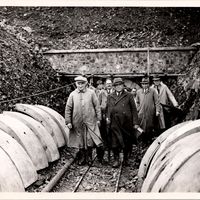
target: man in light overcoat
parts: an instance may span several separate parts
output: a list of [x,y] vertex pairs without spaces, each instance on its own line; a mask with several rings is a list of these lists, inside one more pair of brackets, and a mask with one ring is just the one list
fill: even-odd
[[161,81],[159,76],[154,76],[153,79],[154,84],[150,87],[155,88],[158,94],[159,101],[161,106],[160,107],[160,115],[158,117],[159,123],[159,127],[161,130],[162,133],[167,127],[166,126],[166,122],[165,118],[166,118],[164,115],[163,106],[166,106],[171,104],[175,107],[178,107],[178,103],[175,98],[171,91],[170,90],[167,86],[166,84],[165,84]]
[[69,95],[66,105],[65,112],[65,121],[67,125],[70,130],[69,139],[69,147],[73,147],[80,150],[80,157],[79,164],[85,164],[86,162],[91,163],[92,152],[92,148],[95,146],[101,148],[102,144],[102,141],[100,133],[99,128],[101,117],[101,112],[98,100],[95,92],[87,87],[88,83],[86,77],[79,76],[75,78],[77,88]]

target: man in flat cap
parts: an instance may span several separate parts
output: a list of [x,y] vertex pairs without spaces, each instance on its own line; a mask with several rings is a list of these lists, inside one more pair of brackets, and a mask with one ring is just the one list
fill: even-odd
[[[161,105],[160,115],[158,117],[159,123],[159,127],[161,130],[162,133],[166,128],[166,121],[168,125],[169,124],[165,118],[163,110],[163,106],[170,105],[171,103],[174,107],[178,107],[178,103],[175,98],[171,91],[170,90],[167,86],[167,85],[163,83],[160,79],[160,76],[156,75],[153,78],[153,80],[154,84],[150,87],[155,88],[158,94],[159,101]],[[167,128],[169,128],[168,126]]]
[[155,118],[157,114],[157,117],[160,113],[160,107],[158,97],[158,95],[155,89],[154,88],[150,88],[149,78],[147,77],[146,77],[142,79],[141,84],[142,88],[137,91],[136,98],[138,114],[139,118],[140,126],[144,131],[144,133],[142,136],[143,142],[147,145],[152,142],[153,132],[153,131],[155,127]]
[[122,149],[124,156],[124,164],[127,165],[128,163],[128,155],[132,146],[133,143],[136,143],[136,138],[134,130],[138,128],[138,116],[135,103],[134,98],[132,94],[124,90],[124,83],[122,79],[120,78],[115,78],[113,82],[113,84],[115,91],[109,95],[108,96],[108,108],[107,123],[110,124],[111,134],[111,144],[114,155],[114,161],[113,166],[114,168],[119,167],[120,162],[119,159],[119,154]]
[[65,121],[67,125],[70,130],[69,139],[69,147],[76,148],[80,150],[79,163],[81,165],[86,163],[90,164],[92,157],[92,149],[95,145],[100,148],[102,147],[102,140],[100,134],[99,128],[101,117],[101,112],[98,100],[95,92],[87,87],[88,82],[86,77],[79,76],[75,78],[76,87],[78,87],[70,94],[66,104],[65,113]]

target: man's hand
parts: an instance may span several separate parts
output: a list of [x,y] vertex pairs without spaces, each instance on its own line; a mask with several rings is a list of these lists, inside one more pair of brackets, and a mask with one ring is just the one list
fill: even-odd
[[100,128],[101,123],[98,119],[97,123]]
[[159,116],[160,114],[160,112],[156,112],[156,116]]
[[108,126],[111,122],[109,118],[106,118],[106,122]]
[[69,129],[72,129],[72,124],[70,123],[68,123],[67,126]]
[[134,129],[138,129],[139,127],[139,125],[134,125]]

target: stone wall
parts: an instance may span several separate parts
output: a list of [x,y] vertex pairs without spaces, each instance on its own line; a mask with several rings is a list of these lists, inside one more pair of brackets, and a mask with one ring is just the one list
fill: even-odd
[[106,49],[74,50],[55,50],[49,51],[44,53],[45,57],[49,60],[52,66],[58,73],[71,74],[78,74],[82,73],[89,74],[118,74],[153,73],[181,73],[184,69],[188,65],[195,54],[197,48],[191,47],[168,47],[164,48],[155,48],[121,49]]

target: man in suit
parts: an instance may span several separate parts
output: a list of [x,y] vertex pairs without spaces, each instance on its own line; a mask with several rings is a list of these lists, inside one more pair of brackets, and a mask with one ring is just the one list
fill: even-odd
[[150,87],[150,84],[148,76],[146,79],[146,77],[142,79],[141,84],[142,88],[137,90],[136,100],[137,104],[137,108],[139,119],[140,127],[144,130],[144,134],[142,135],[142,139],[145,144],[146,145],[150,145],[148,144],[152,142],[152,139],[154,135],[154,131],[156,124],[156,116],[159,116],[160,112],[160,107],[158,97],[158,95],[155,89]]
[[107,106],[108,110],[107,119],[107,123],[110,124],[111,134],[111,145],[114,155],[114,160],[113,167],[115,168],[119,167],[120,162],[119,159],[119,155],[120,151],[123,151],[124,157],[124,164],[127,165],[128,163],[128,153],[129,153],[133,143],[136,143],[136,138],[135,134],[134,129],[137,129],[139,127],[138,122],[138,116],[135,103],[134,98],[132,94],[124,90],[124,83],[122,79],[120,78],[115,78],[113,82],[114,90],[114,92],[109,95],[108,96],[108,101]]

